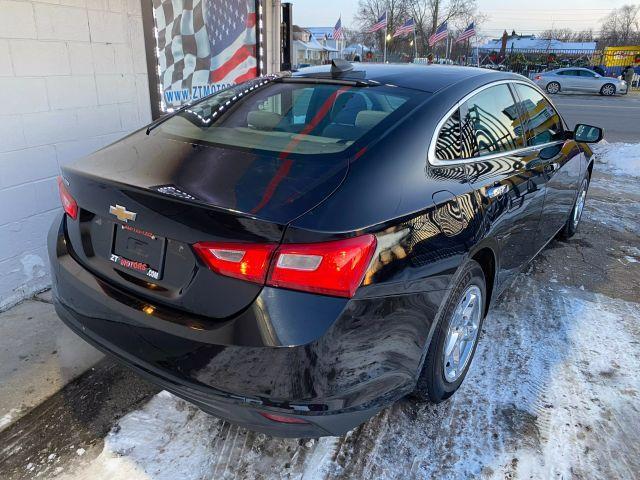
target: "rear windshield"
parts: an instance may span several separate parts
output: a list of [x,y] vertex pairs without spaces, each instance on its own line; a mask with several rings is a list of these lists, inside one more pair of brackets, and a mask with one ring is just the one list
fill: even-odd
[[254,81],[219,92],[174,116],[161,125],[161,132],[191,142],[204,142],[218,145],[299,154],[328,154],[341,152],[372,130],[392,123],[391,115],[401,110],[411,96],[407,91],[396,87],[382,86],[361,87],[335,84],[317,84],[286,82],[260,82]]

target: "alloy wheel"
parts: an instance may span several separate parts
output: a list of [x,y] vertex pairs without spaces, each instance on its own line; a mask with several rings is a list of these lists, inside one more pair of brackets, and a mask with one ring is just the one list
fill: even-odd
[[551,94],[555,94],[559,92],[560,88],[560,85],[556,82],[551,82],[551,83],[547,85],[547,92]]
[[482,294],[480,288],[475,285],[469,285],[455,309],[450,322],[444,344],[443,355],[443,364],[444,376],[447,382],[453,383],[462,375],[470,359],[478,337],[482,306]]
[[602,87],[602,91],[603,95],[610,96],[614,94],[615,92],[615,87],[612,85],[608,84]]

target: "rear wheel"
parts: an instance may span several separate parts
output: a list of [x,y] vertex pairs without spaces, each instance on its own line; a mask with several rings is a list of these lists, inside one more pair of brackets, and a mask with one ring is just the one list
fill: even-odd
[[477,262],[470,260],[461,270],[438,318],[437,323],[414,394],[420,399],[438,403],[450,397],[463,382],[475,352],[483,321],[486,298],[486,286],[483,271]]
[[582,215],[586,199],[589,183],[589,177],[585,177],[582,181],[574,206],[566,223],[559,235],[561,239],[568,239],[575,235]]
[[555,82],[550,82],[546,87],[547,92],[551,94],[555,94],[559,92],[560,90],[560,85],[559,83],[554,81]]
[[611,96],[615,94],[616,90],[615,86],[611,83],[607,83],[601,87],[600,94],[606,96]]

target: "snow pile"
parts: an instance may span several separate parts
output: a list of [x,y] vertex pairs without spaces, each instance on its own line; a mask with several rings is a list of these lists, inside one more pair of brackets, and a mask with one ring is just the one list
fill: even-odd
[[604,166],[604,169],[609,171],[614,174],[640,177],[640,144],[636,143],[610,143],[603,141],[591,147],[596,154],[596,161]]
[[20,415],[21,411],[21,409],[17,408],[13,408],[8,412],[0,417],[0,430],[2,430],[13,422],[15,418],[16,418]]
[[61,477],[70,480],[98,479],[113,480],[186,480],[238,478],[288,478],[296,471],[298,476],[305,472],[304,478],[309,480],[324,478],[324,467],[334,450],[335,437],[316,440],[276,439],[235,426],[206,414],[195,407],[167,392],[163,391],[151,399],[142,409],[130,413],[121,419],[119,423],[106,437],[103,450],[95,460]]

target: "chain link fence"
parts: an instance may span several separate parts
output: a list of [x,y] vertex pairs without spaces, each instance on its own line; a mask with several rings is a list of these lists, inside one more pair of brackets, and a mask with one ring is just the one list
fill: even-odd
[[[621,47],[612,47],[601,50],[556,50],[552,51],[519,49],[515,51],[508,51],[502,54],[494,51],[488,52],[480,49],[466,61],[458,62],[482,67],[519,73],[530,78],[541,72],[566,67],[584,67],[589,68],[604,76],[615,77],[625,76],[630,79],[629,86],[631,90],[640,90],[640,47],[627,48]],[[627,67],[632,67],[633,75],[626,73]]]

